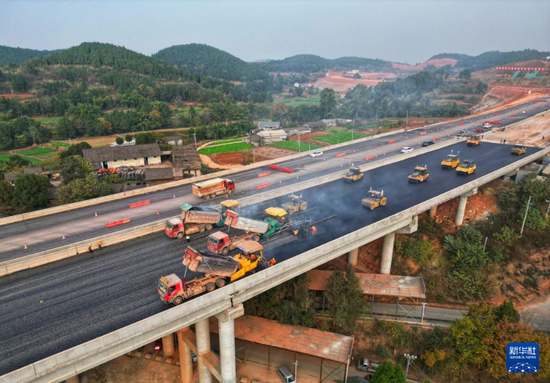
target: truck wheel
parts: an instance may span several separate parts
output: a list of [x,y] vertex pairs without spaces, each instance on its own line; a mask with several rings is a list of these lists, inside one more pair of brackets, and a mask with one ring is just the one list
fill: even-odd
[[209,195],[204,195],[204,198],[208,200],[209,199],[212,197]]
[[381,201],[381,205],[384,206],[385,206],[387,201],[383,200],[385,201]]
[[260,236],[256,235],[252,237],[253,241],[258,242],[259,242],[260,238]]
[[183,237],[183,232],[179,232],[178,234],[177,232],[177,239],[182,239]]
[[228,189],[227,192],[227,194],[231,194],[233,191],[233,189]]
[[374,205],[370,205],[370,209],[371,211],[374,210],[375,206]]
[[223,255],[227,255],[229,253],[229,249],[230,248],[226,247],[222,249],[222,253]]
[[199,232],[201,232],[201,233],[205,231],[205,230],[204,226],[199,226]]
[[214,227],[210,224],[208,224],[205,226],[206,230],[210,230]]
[[215,195],[214,193],[210,195],[210,198],[215,198],[216,197],[216,193]]
[[179,296],[175,298],[173,302],[175,306],[180,305],[182,302],[183,304],[183,298],[180,296]]
[[215,284],[217,288],[221,288],[225,286],[226,284],[226,280],[222,278],[221,278],[217,280],[216,280]]
[[207,283],[205,287],[207,292],[210,292],[214,290],[215,288],[215,284],[210,282],[208,283]]

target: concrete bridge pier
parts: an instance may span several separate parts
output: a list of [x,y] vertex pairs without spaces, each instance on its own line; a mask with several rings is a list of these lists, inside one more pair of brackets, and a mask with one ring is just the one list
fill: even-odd
[[348,264],[352,266],[356,266],[358,261],[359,249],[360,248],[356,248],[348,253]]
[[64,382],[69,383],[79,383],[79,376],[77,375],[75,376],[74,376],[70,378],[69,378]]
[[208,318],[207,318],[195,323],[195,327],[196,337],[198,365],[199,383],[212,383],[212,376],[209,370],[205,361],[205,356],[211,352],[210,345],[210,333],[209,322]]
[[474,187],[471,191],[464,194],[459,197],[458,205],[455,220],[455,224],[460,227],[463,223],[467,201],[468,197],[477,194],[478,189]]
[[189,329],[187,328],[177,332],[178,342],[179,357],[180,363],[180,368],[182,383],[192,383],[193,379],[193,363],[191,350],[189,346],[185,342],[182,331]]
[[395,239],[395,234],[411,234],[417,231],[418,227],[418,216],[415,216],[412,220],[410,224],[394,232],[387,234],[384,238],[382,253],[381,258],[381,262],[380,273],[382,274],[389,275],[390,273],[394,247]]
[[169,356],[169,357],[174,355],[175,351],[174,340],[173,334],[170,334],[162,338],[162,342],[163,350],[164,355]]
[[234,335],[234,319],[244,315],[244,308],[242,304],[240,304],[217,315],[216,316],[218,320],[219,328],[220,355],[221,377],[221,383],[232,383],[237,381],[236,376],[235,336]]
[[429,212],[429,216],[432,218],[436,218],[435,217],[437,213],[437,210],[438,206],[436,205],[432,207]]

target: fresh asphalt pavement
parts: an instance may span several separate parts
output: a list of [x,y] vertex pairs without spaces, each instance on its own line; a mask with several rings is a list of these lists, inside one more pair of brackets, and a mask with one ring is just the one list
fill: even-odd
[[[222,197],[206,202],[191,194],[191,185],[184,185],[142,195],[129,197],[124,199],[0,226],[0,262],[114,232],[120,230],[177,215],[181,203],[202,204],[218,203],[226,197]],[[237,199],[264,191],[255,189],[260,183],[271,182],[270,190],[277,188],[289,188],[292,184],[333,172],[348,166],[351,161],[357,165],[365,163],[365,156],[378,155],[372,162],[390,156],[399,154],[399,149],[403,146],[419,147],[423,141],[437,137],[442,140],[447,139],[459,130],[478,127],[486,120],[495,120],[502,121],[502,126],[511,124],[541,112],[541,108],[546,108],[547,104],[530,102],[519,106],[513,107],[494,113],[430,126],[426,128],[427,134],[419,137],[418,131],[400,133],[390,136],[353,144],[345,147],[326,151],[324,156],[315,158],[305,157],[283,162],[282,165],[297,171],[293,175],[275,171],[267,178],[258,178],[258,173],[266,170],[261,169],[245,170],[229,176],[236,181],[237,192],[232,196]],[[105,223],[131,217],[131,223],[107,229]],[[128,204],[150,199],[151,205],[129,210]],[[347,152],[345,157],[335,157],[336,153]],[[396,143],[388,144],[388,140],[396,139]]]
[[[162,233],[157,233],[86,254],[0,278],[0,375],[6,373],[158,313],[169,308],[161,303],[155,290],[159,276],[172,273],[183,274],[184,268],[181,263],[185,242],[169,239]],[[303,214],[314,221],[337,213],[336,217],[317,225],[318,231],[316,235],[273,248],[266,247],[266,258],[275,257],[279,264],[289,258],[403,210],[519,160],[522,157],[512,156],[508,145],[483,143],[478,147],[467,147],[464,141],[451,146],[369,171],[365,175],[361,181],[350,185],[339,180],[301,191],[302,196],[312,209]],[[466,177],[458,176],[454,170],[441,170],[440,161],[451,151],[459,152],[462,159],[473,158],[478,166],[476,173]],[[361,199],[365,197],[370,187],[383,191],[388,199],[388,205],[371,211],[361,207]],[[428,182],[416,185],[408,183],[407,176],[417,164],[428,165],[431,177]],[[204,247],[204,239],[192,244],[200,247]],[[528,148],[527,156],[541,149]],[[279,199],[271,202],[274,207],[281,203]],[[188,273],[187,279],[194,277]]]

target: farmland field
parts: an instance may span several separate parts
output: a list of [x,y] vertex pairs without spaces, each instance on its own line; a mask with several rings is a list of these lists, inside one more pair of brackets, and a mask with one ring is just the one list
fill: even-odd
[[220,141],[214,141],[210,143],[207,144],[208,147],[217,146],[215,145],[220,145],[224,144],[241,142],[242,140],[242,138],[238,138],[236,139],[232,139]]
[[34,121],[41,122],[48,122],[61,120],[64,117],[51,117],[49,118],[45,117],[47,118],[42,118],[34,119]]
[[303,105],[315,105],[319,104],[320,100],[320,96],[319,95],[315,95],[308,98],[297,97],[295,98],[290,98],[279,100],[275,100],[274,99],[273,104],[282,103],[286,104],[288,106],[297,107]]
[[[6,162],[8,161],[10,157],[14,156],[13,154],[3,153],[4,154],[0,154],[0,162]],[[28,157],[23,156],[19,156],[26,160],[32,163],[39,163],[40,161],[40,160]]]
[[332,144],[337,144],[369,136],[368,134],[363,134],[355,132],[339,130],[334,130],[333,133],[321,136],[315,138],[315,140],[325,142]]
[[210,155],[220,153],[226,153],[247,150],[253,149],[253,146],[247,143],[241,142],[237,143],[232,143],[225,145],[220,145],[211,147],[207,147],[199,150],[199,154]]
[[70,147],[71,144],[63,142],[51,142],[50,144],[57,147]]
[[[277,142],[267,145],[270,146],[285,149],[292,150],[298,152],[300,147],[299,148],[299,143],[296,141],[283,141],[281,142]],[[301,151],[306,151],[310,150],[310,144],[308,143],[302,142],[301,145]],[[311,149],[317,149],[322,147],[321,145],[313,144],[311,144]]]
[[50,148],[37,148],[35,149],[27,150],[19,152],[19,154],[27,156],[29,155],[31,156],[44,154],[48,153],[55,152],[55,150]]

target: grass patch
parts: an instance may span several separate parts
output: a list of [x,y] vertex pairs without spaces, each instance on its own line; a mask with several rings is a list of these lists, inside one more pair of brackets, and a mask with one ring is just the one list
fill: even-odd
[[61,147],[70,147],[71,144],[63,142],[52,142],[50,143],[52,146]]
[[37,148],[35,149],[27,150],[19,152],[19,154],[27,156],[28,155],[32,155],[30,156],[36,155],[40,155],[48,153],[55,152],[55,150],[51,148]]
[[297,97],[295,98],[288,98],[280,100],[275,100],[274,99],[273,104],[282,103],[286,104],[288,106],[297,107],[303,105],[315,105],[319,104],[320,100],[320,96],[319,95],[315,95],[308,98]]
[[199,150],[199,154],[210,155],[220,153],[226,153],[240,151],[248,150],[254,147],[248,143],[240,142],[239,143],[235,143],[224,145],[220,145],[211,147],[207,147]]
[[236,139],[232,139],[220,141],[215,141],[208,144],[207,147],[231,143],[242,142],[242,138],[238,138]]
[[[6,162],[15,154],[11,154],[5,153],[4,154],[0,154],[0,162]],[[42,161],[41,160],[33,158],[23,156],[19,156],[26,160],[34,164],[34,163],[38,163]]]
[[342,130],[333,130],[333,133],[316,137],[315,136],[315,140],[325,142],[332,144],[337,144],[369,136],[368,134],[362,134],[360,133]]
[[44,118],[34,119],[34,121],[41,122],[45,122],[58,121],[62,119],[64,117],[51,117],[49,118]]
[[[298,152],[299,150],[299,142],[290,140],[288,141],[277,142],[267,145],[273,147],[274,147],[291,150]],[[301,151],[306,151],[310,150],[310,144],[302,142],[301,145]],[[311,150],[322,148],[322,146],[320,145],[315,144],[311,144]]]

